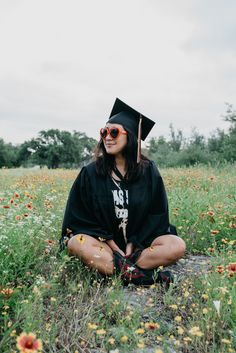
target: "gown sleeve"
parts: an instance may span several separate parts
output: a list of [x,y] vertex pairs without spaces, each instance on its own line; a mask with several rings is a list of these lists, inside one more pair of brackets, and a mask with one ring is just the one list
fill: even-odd
[[62,228],[62,235],[60,243],[62,249],[62,242],[63,238],[69,235],[70,236],[77,234],[87,234],[93,236],[97,238],[100,237],[106,239],[112,239],[113,236],[100,224],[98,215],[96,215],[96,210],[94,207],[92,195],[92,186],[90,182],[88,173],[85,166],[83,167],[80,172],[73,184],[69,194],[65,211],[63,223]]
[[148,213],[143,221],[138,234],[129,240],[137,246],[143,247],[144,246],[150,246],[151,242],[157,237],[161,235],[168,234],[177,234],[175,227],[169,223],[169,219],[168,202],[164,184],[161,176],[157,168],[153,162],[151,162],[150,171],[150,184],[151,200]]

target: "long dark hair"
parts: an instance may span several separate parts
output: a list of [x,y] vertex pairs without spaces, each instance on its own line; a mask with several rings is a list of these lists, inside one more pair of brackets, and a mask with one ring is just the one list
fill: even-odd
[[[137,164],[137,151],[138,145],[137,138],[129,129],[124,129],[128,132],[127,137],[127,143],[122,152],[123,156],[126,161],[126,171],[127,169],[126,178],[129,181],[134,180],[142,174],[145,167],[148,163],[149,159],[143,155],[141,155],[141,159],[139,164]],[[107,153],[102,139],[101,138],[95,150],[95,156],[94,154],[96,165],[97,173],[103,176],[107,175],[111,175],[112,171],[115,166],[115,156]]]

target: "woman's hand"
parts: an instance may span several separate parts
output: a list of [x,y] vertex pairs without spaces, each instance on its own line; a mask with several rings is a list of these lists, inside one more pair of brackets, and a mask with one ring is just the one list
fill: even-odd
[[125,256],[125,254],[118,246],[114,241],[115,240],[107,240],[106,242],[110,248],[114,251],[120,252],[119,253],[123,256]]
[[132,243],[128,243],[126,246],[126,251],[125,256],[128,257],[132,254],[134,249],[134,245]]

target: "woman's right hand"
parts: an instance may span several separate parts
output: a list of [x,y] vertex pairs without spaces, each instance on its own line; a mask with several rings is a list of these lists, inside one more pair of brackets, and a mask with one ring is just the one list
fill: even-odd
[[114,240],[107,240],[106,242],[110,248],[114,251],[120,252],[119,253],[123,256],[125,256],[125,254],[118,246],[115,242]]

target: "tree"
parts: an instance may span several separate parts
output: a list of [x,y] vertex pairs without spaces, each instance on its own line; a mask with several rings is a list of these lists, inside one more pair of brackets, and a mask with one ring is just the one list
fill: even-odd
[[85,133],[74,131],[72,135],[69,131],[61,131],[57,129],[52,129],[40,131],[38,137],[25,142],[21,146],[19,153],[19,158],[23,164],[37,164],[41,166],[45,165],[49,168],[54,169],[60,167],[70,168],[73,167],[77,167],[82,163],[91,159],[93,151],[97,141],[91,138],[87,137]]
[[173,124],[170,124],[169,129],[170,127],[170,132],[171,140],[169,142],[170,146],[172,150],[177,152],[180,151],[181,147],[183,143],[183,134],[181,130],[177,130],[177,134],[175,131],[173,127]]

